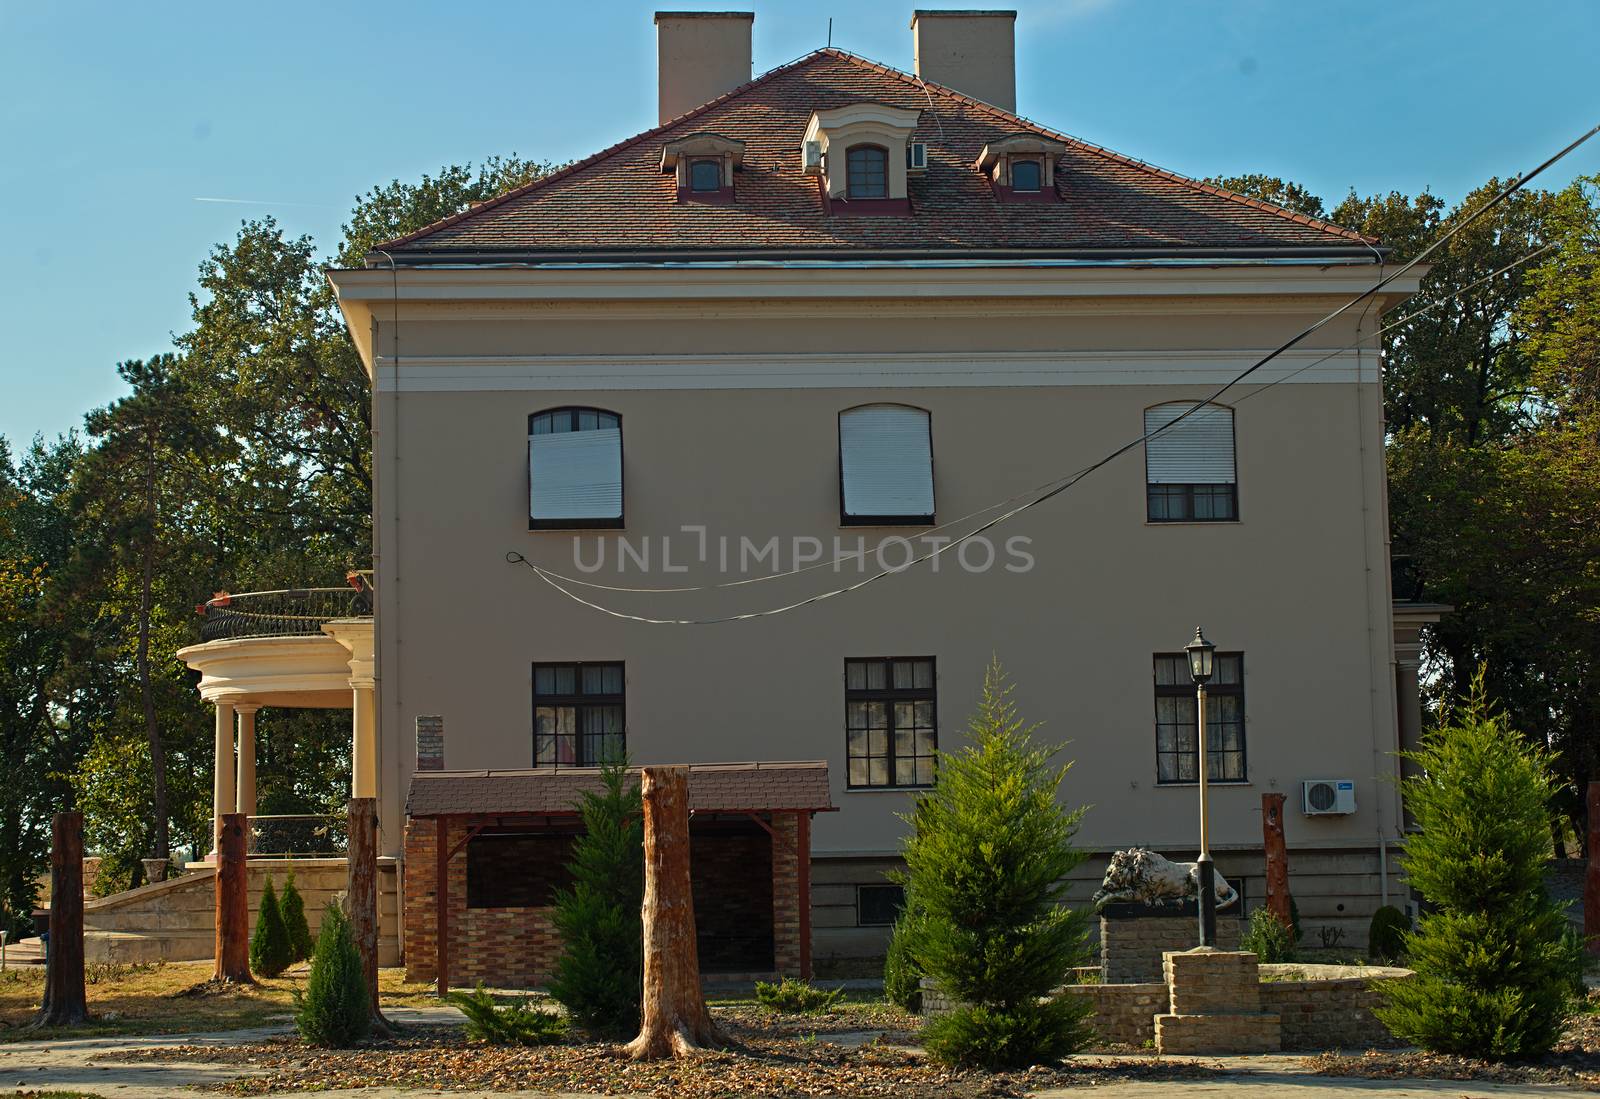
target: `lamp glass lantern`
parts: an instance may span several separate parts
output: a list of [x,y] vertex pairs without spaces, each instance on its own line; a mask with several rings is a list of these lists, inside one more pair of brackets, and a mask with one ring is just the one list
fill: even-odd
[[1204,638],[1201,628],[1197,627],[1194,639],[1185,648],[1192,680],[1201,687],[1211,679],[1214,673],[1214,662],[1215,646]]

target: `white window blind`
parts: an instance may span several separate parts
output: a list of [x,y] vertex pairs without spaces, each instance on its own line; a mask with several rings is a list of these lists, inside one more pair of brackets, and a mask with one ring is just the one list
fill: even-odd
[[840,444],[844,514],[848,517],[918,517],[934,515],[934,494],[929,413],[921,409],[897,405],[873,405],[847,410],[840,415]]
[[618,519],[622,517],[622,464],[620,427],[529,435],[530,517],[536,520],[579,520]]
[[1170,424],[1195,404],[1191,401],[1161,405],[1145,410],[1147,477],[1148,484],[1235,484],[1233,410],[1218,406],[1204,406],[1151,439],[1150,434]]

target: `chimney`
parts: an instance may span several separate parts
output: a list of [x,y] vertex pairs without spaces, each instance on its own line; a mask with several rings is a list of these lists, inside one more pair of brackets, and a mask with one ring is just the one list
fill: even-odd
[[753,12],[657,12],[654,17],[658,35],[658,121],[663,124],[751,80],[752,74],[752,28]]
[[917,76],[1015,114],[1016,108],[1014,26],[1017,12],[1008,10],[915,10],[910,24],[914,38],[914,70]]

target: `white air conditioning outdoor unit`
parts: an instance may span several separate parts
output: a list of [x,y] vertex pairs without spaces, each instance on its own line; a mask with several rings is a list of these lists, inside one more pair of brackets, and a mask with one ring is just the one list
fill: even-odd
[[816,175],[821,173],[823,156],[821,141],[806,141],[803,145],[803,175]]
[[1356,810],[1355,785],[1353,780],[1343,779],[1315,779],[1302,781],[1303,813],[1308,816],[1353,814]]
[[916,142],[908,144],[907,151],[907,170],[911,172],[922,172],[927,170],[927,143]]

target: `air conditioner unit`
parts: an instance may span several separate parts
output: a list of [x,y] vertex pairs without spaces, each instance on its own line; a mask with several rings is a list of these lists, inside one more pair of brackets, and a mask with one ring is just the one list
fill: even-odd
[[1353,814],[1356,810],[1355,785],[1353,780],[1343,779],[1316,779],[1302,781],[1303,813],[1308,816]]
[[816,175],[821,173],[823,157],[821,141],[806,141],[803,145],[803,175]]
[[907,151],[907,170],[913,172],[921,172],[927,170],[927,147],[926,143],[917,142],[908,144]]

